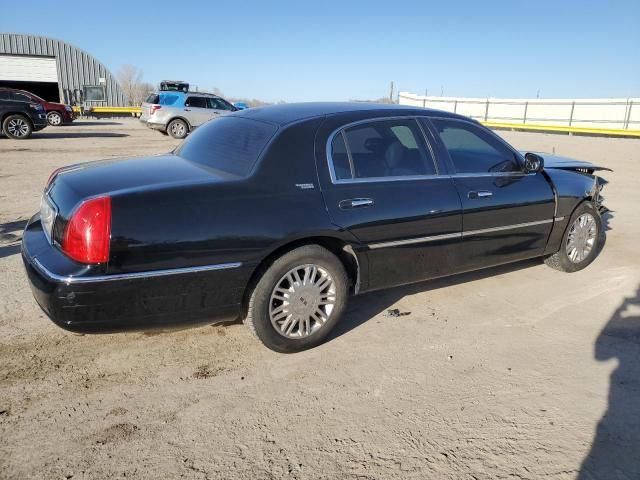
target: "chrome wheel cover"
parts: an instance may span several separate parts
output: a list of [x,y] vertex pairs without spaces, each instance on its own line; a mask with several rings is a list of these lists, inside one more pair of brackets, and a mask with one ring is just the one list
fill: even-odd
[[577,218],[570,227],[567,237],[566,246],[566,252],[569,259],[574,263],[579,263],[585,260],[589,255],[595,245],[597,236],[597,225],[593,216],[589,213],[584,213]]
[[8,122],[7,129],[8,133],[16,137],[23,137],[27,135],[29,130],[28,124],[25,120],[18,118],[14,118]]
[[186,134],[186,126],[181,122],[173,122],[171,125],[171,131],[175,136],[182,137]]
[[61,124],[62,120],[61,116],[58,112],[53,112],[49,114],[48,118],[49,122],[52,126],[56,126]]
[[304,264],[291,269],[278,281],[271,295],[269,305],[269,316],[273,327],[281,335],[288,338],[298,339],[308,337],[323,327],[333,313],[336,300],[336,285],[330,274],[322,267],[312,264]]

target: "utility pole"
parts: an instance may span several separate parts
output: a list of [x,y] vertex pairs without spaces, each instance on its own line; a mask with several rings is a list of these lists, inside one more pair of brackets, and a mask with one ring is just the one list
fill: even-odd
[[424,96],[427,97],[428,95],[428,90],[426,87],[425,90]]
[[390,86],[390,90],[389,99],[392,104],[393,102],[394,84],[394,83],[395,82],[391,81]]

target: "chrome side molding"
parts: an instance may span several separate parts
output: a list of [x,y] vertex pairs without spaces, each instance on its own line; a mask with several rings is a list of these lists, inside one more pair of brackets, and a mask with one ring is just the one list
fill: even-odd
[[64,276],[56,274],[50,271],[39,262],[37,258],[33,258],[33,266],[49,279],[58,282],[68,284],[76,284],[93,283],[113,281],[159,277],[164,276],[220,270],[238,268],[243,265],[239,262],[200,266],[139,272],[123,273],[92,276],[87,277],[71,276]]
[[[497,227],[446,234],[440,235],[412,238],[385,242],[373,243],[368,245],[369,249],[375,249],[431,242],[435,241],[459,238],[487,233],[509,230],[545,224],[554,222],[555,219],[547,219],[545,220],[535,221]],[[556,222],[564,218],[563,217],[555,218]]]

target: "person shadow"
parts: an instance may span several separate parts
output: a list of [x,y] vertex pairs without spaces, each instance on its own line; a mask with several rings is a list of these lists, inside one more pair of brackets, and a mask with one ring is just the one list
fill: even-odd
[[611,375],[607,410],[598,424],[590,452],[584,460],[577,478],[579,480],[623,480],[640,479],[640,286],[633,297],[625,299],[608,321],[595,342],[595,358],[599,361],[606,361],[614,358],[618,359],[618,366]]

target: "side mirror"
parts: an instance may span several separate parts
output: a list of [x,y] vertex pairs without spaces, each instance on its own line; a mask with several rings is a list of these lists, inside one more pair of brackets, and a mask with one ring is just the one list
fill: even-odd
[[544,158],[534,153],[529,152],[524,155],[524,168],[526,173],[537,173],[543,170],[544,166]]

